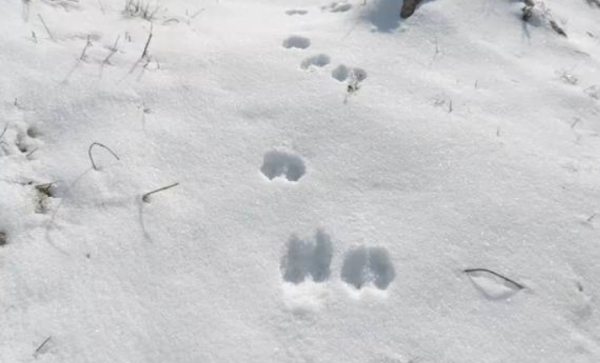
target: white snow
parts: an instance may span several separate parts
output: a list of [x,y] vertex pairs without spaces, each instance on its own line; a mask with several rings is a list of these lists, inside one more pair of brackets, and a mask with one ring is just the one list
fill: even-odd
[[[7,238],[0,252],[0,363],[285,362],[414,363],[596,363],[600,361],[600,178],[600,8],[587,0],[538,0],[529,23],[521,21],[523,3],[515,0],[425,0],[408,20],[398,18],[402,0],[195,0],[143,1],[153,18],[142,19],[143,8],[126,15],[124,0],[3,0],[0,21],[0,133],[8,125],[0,141],[0,230]],[[464,273],[466,269],[488,269],[525,287],[518,290],[497,276]],[[141,195],[174,183],[179,185],[143,200]],[[550,19],[565,30],[567,38],[552,30]]]

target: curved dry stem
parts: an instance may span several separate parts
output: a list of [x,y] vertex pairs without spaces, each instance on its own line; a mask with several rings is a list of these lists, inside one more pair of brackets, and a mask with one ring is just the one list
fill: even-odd
[[513,280],[493,271],[485,268],[476,268],[472,269],[466,269],[462,272],[469,274],[467,273],[480,272],[486,272],[498,277],[510,283],[514,284],[517,288],[522,289],[526,288],[525,287],[525,286]]
[[98,170],[98,168],[93,158],[92,154],[92,150],[94,146],[98,146],[103,148],[110,152],[116,159],[120,161],[120,158],[111,149],[101,143],[95,142],[90,145],[90,146],[88,150],[88,155],[90,159],[92,166],[94,170]]
[[149,196],[156,193],[170,189],[179,185],[179,182],[160,188],[147,193],[142,196],[142,201],[148,203],[149,201]]

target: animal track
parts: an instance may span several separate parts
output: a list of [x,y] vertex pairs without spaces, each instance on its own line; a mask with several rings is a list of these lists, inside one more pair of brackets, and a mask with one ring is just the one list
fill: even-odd
[[307,58],[303,60],[300,66],[303,69],[307,70],[311,68],[312,67],[316,67],[321,68],[327,65],[331,62],[331,60],[329,56],[325,54],[317,54],[319,55],[312,56]]
[[311,43],[310,39],[305,37],[294,35],[292,35],[284,40],[283,43],[283,47],[289,49],[295,48],[300,49],[306,49],[310,47]]
[[367,78],[367,73],[364,69],[348,67],[342,64],[341,64],[332,71],[332,77],[337,80],[341,82],[347,81],[350,83],[354,82],[359,83],[363,81]]
[[344,260],[341,273],[342,280],[358,289],[363,288],[367,283],[372,283],[378,288],[382,290],[386,290],[396,276],[395,270],[391,262],[388,251],[384,248],[380,247],[373,247],[369,248],[362,246],[348,252]]
[[330,275],[330,266],[333,254],[332,244],[329,236],[319,229],[315,235],[315,243],[299,239],[296,235],[292,235],[288,241],[287,246],[287,251],[281,261],[281,269],[284,280],[295,284],[299,284],[303,282],[310,276],[314,282],[322,282],[327,280]]
[[43,145],[42,141],[38,139],[40,133],[37,128],[28,126],[26,123],[19,121],[13,124],[6,123],[2,129],[0,129],[0,156],[14,155],[19,153],[24,154],[28,157],[30,155]]
[[345,12],[349,11],[352,7],[352,4],[351,4],[344,1],[342,2],[334,2],[321,8],[325,11],[333,12],[331,13]]
[[286,11],[286,14],[290,16],[297,15],[305,15],[309,12],[307,10],[299,9],[291,9]]
[[306,173],[306,168],[302,159],[298,156],[281,151],[274,150],[268,152],[264,155],[263,164],[260,171],[269,179],[272,180],[278,177],[283,177],[289,181],[296,182]]

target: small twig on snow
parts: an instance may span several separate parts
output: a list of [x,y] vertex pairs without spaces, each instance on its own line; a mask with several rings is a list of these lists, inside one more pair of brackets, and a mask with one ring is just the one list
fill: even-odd
[[91,37],[92,36],[88,35],[85,47],[83,49],[79,59],[81,61],[85,61],[86,57],[86,53],[88,48],[92,46]]
[[48,27],[47,26],[45,22],[40,14],[38,14],[38,16],[44,27],[52,41],[55,41],[55,39],[52,34]]
[[1,134],[0,135],[0,140],[2,139],[7,131],[9,125],[8,121],[5,125],[3,130]]
[[150,33],[144,48],[141,58],[142,59],[146,58],[148,55],[148,51],[151,40],[153,36],[153,26],[151,23]]
[[562,36],[567,37],[567,35],[565,31],[553,20],[549,20],[549,22],[553,30],[558,34]]
[[520,289],[524,289],[526,287],[525,286],[513,280],[493,271],[485,268],[476,268],[472,269],[466,269],[462,272],[469,274],[467,273],[480,272],[486,272],[498,277],[504,280],[513,284],[518,288]]
[[142,201],[148,203],[149,203],[149,199],[150,195],[163,191],[170,189],[179,185],[179,182],[172,184],[155,190],[147,193],[142,196]]
[[38,347],[35,351],[34,354],[34,356],[37,356],[47,343],[51,340],[52,336],[50,336],[44,340]]
[[120,159],[111,149],[101,143],[95,142],[90,145],[90,146],[88,150],[88,155],[90,159],[92,166],[95,171],[99,170],[93,158],[92,154],[92,150],[94,146],[98,146],[103,148],[110,152],[116,159],[120,161]]

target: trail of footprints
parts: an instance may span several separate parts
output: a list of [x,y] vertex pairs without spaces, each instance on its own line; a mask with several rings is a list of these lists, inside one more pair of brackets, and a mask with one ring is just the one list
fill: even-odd
[[[344,64],[340,64],[331,71],[331,77],[339,82],[346,84],[347,93],[352,94],[359,90],[363,81],[367,78],[367,72],[361,68],[349,67]],[[331,60],[330,56],[324,53],[320,53],[309,56],[303,59],[300,64],[300,69],[307,71],[313,71],[327,67],[331,64]],[[292,49],[307,50],[311,45],[311,40],[306,37],[298,35],[291,35],[283,40],[282,46],[287,49]],[[321,8],[324,12],[339,13],[346,12],[352,9],[352,4],[345,1],[333,2]],[[291,9],[286,11],[287,16],[306,15],[309,11],[302,9]]]
[[[281,260],[281,269],[283,280],[293,284],[300,284],[309,279],[318,283],[327,281],[331,275],[330,267],[333,257],[333,247],[330,237],[321,230],[317,230],[313,241],[301,239],[295,235],[291,236],[286,245],[286,252]],[[387,249],[380,247],[371,247],[359,246],[345,253],[340,275],[342,281],[354,288],[360,290],[366,287],[371,286],[381,290],[386,290],[397,276]]]
[[[291,236],[286,245],[286,252],[281,261],[281,268],[283,280],[294,284],[300,284],[309,279],[315,282],[323,282],[329,279],[331,274],[330,267],[333,257],[333,246],[330,238],[323,230],[318,230],[314,237],[314,241],[302,239],[295,235]],[[395,271],[388,252],[385,248],[361,246],[348,251],[345,255],[341,273],[341,280],[359,290],[367,286],[372,285],[381,290],[385,290],[395,278]],[[265,153],[260,171],[268,180],[281,179],[291,182],[297,182],[306,172],[306,166],[301,157],[286,151],[272,150]]]

